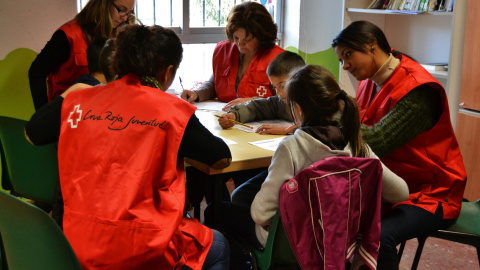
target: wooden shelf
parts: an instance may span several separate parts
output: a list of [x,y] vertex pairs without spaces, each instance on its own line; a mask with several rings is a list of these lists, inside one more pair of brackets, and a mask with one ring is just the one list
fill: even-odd
[[374,14],[395,15],[425,15],[446,16],[453,16],[453,12],[441,12],[437,11],[431,12],[411,12],[396,10],[389,10],[371,9],[351,8],[347,8],[348,13],[349,12],[366,13]]
[[440,79],[447,79],[448,77],[448,71],[429,71],[431,75],[435,78]]

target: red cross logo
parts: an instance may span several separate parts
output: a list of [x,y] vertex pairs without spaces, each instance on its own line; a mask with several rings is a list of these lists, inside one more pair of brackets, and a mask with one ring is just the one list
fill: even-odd
[[262,85],[262,87],[261,85],[258,89],[257,87],[256,93],[257,92],[259,97],[264,97],[267,93],[267,88]]
[[[74,106],[74,109],[70,114],[68,118],[67,122],[69,122],[71,126],[71,128],[77,128],[78,124],[78,123],[81,119],[82,114],[82,110],[80,110],[80,104]],[[74,118],[77,116],[78,114],[78,118]]]

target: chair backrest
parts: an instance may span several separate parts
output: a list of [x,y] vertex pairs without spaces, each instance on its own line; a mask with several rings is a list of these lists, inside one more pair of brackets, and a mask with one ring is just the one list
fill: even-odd
[[53,269],[60,270],[81,270],[80,264],[67,240],[59,227],[47,213],[31,204],[0,190],[0,230],[6,257],[6,261],[9,269],[36,270],[49,270]]
[[6,162],[6,158],[4,153],[2,143],[0,139],[0,163],[1,183],[1,188],[5,190],[11,190],[12,188],[12,186],[9,174],[8,173]]
[[[28,121],[2,116],[0,116],[0,139],[5,159],[6,169],[14,191],[21,196],[37,201],[53,204],[55,188],[59,178],[58,173],[58,162],[56,145],[52,144],[44,146],[32,146],[26,139],[24,133],[24,127]],[[4,163],[2,155],[2,164]]]
[[475,234],[480,236],[480,201],[476,201],[474,202],[462,202],[462,206],[460,214],[458,218],[454,224],[447,229],[451,231],[462,233]]
[[381,185],[382,167],[379,159],[347,157],[342,155],[325,158],[302,170],[292,179],[284,183],[280,191],[279,206],[282,221],[289,241],[302,269],[341,269],[345,267],[345,263],[357,252],[359,256],[370,269],[376,269],[380,236]]

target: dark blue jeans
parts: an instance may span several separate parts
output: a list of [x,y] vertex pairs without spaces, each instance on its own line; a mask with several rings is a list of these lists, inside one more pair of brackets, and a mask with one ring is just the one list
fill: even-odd
[[[219,232],[215,230],[212,230],[213,234],[213,241],[209,251],[204,262],[202,269],[209,270],[228,270],[230,263],[230,250],[228,242],[226,238]],[[185,266],[181,269],[186,270],[190,270],[191,268]]]

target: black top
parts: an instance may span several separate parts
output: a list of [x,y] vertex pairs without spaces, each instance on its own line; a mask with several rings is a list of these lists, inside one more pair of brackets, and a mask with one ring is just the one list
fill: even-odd
[[67,61],[70,55],[70,46],[66,35],[63,30],[57,30],[33,62],[29,70],[29,76],[30,88],[35,109],[37,110],[44,105],[48,103],[47,89],[46,80],[48,75],[56,69],[63,63]]
[[86,84],[91,86],[95,86],[101,84],[101,82],[90,74],[85,74],[83,75],[82,75],[76,80],[74,84],[81,83]]
[[[187,157],[210,166],[224,158],[231,158],[231,154],[229,149],[222,139],[212,135],[209,130],[205,128],[194,113],[189,120],[184,133],[178,152],[179,156]],[[60,136],[61,114],[61,109],[63,102],[63,97],[58,96],[37,111],[26,125],[25,130],[31,141],[36,145],[42,145],[57,142]]]

